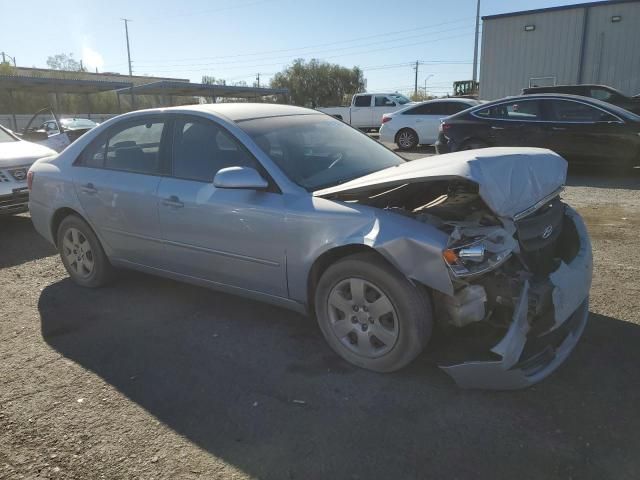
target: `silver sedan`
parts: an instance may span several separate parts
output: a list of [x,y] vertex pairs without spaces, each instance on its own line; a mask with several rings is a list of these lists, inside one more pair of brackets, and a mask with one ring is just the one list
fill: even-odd
[[587,321],[592,265],[590,241],[580,216],[559,198],[566,175],[566,162],[556,154],[543,149],[484,149],[407,162],[369,137],[322,113],[292,106],[259,104],[221,104],[137,111],[111,119],[80,138],[57,157],[40,160],[29,169],[31,218],[38,232],[57,247],[69,275],[82,287],[98,287],[112,280],[115,266],[135,269],[270,302],[315,316],[328,343],[344,360],[379,373],[397,370],[413,361],[428,344],[435,326],[444,334],[437,341],[437,362],[460,386],[503,389],[526,387],[544,378],[561,364],[574,347]]

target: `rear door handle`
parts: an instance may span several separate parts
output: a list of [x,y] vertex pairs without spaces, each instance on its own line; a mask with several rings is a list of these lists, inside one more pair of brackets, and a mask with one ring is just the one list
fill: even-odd
[[504,127],[492,126],[491,125],[491,129],[494,130],[504,130]]
[[97,193],[97,190],[91,182],[89,182],[81,187],[81,191],[84,193],[91,195]]
[[180,201],[180,200],[176,195],[172,195],[168,198],[162,201],[162,205],[174,208],[180,208],[184,207],[184,203]]

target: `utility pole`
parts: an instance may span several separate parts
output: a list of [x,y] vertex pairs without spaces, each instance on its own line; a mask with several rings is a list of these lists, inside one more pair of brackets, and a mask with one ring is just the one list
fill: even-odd
[[260,88],[260,73],[257,73],[256,79],[257,83],[257,88]]
[[[120,20],[123,20],[125,25],[125,30],[127,50],[128,62],[129,72],[129,76],[132,77],[132,68],[130,52],[130,47],[128,31],[128,22],[132,20],[123,18]],[[133,110],[135,103],[133,89],[133,81],[131,77],[132,86],[131,84],[131,104]]]
[[479,32],[480,8],[480,0],[477,0],[476,22],[475,25],[475,42],[474,46],[473,69],[473,73],[472,77],[474,84],[475,89],[475,82],[477,82],[477,75],[478,67],[477,69],[478,59],[478,54]]
[[415,70],[415,77],[414,92],[414,96],[417,97],[418,91],[418,77],[419,61],[417,60],[414,68]]

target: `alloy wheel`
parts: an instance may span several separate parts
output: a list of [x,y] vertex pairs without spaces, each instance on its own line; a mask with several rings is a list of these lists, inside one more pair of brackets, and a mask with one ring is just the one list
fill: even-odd
[[399,338],[399,328],[397,312],[388,296],[377,286],[371,282],[360,278],[347,278],[337,283],[330,292],[328,298],[329,325],[332,331],[342,344],[354,353],[367,358],[376,358],[386,354],[393,348]]
[[62,247],[63,253],[69,267],[75,274],[81,278],[86,278],[90,277],[94,270],[94,255],[90,244],[87,238],[79,229],[71,227],[67,229],[63,237]]

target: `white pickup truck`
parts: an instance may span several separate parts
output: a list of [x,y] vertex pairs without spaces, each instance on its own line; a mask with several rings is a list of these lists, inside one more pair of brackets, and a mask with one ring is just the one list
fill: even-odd
[[318,108],[317,110],[337,118],[354,127],[364,130],[379,129],[382,122],[382,116],[387,113],[391,113],[402,108],[412,102],[406,97],[397,93],[361,93],[353,96],[351,106],[347,107],[336,107]]

